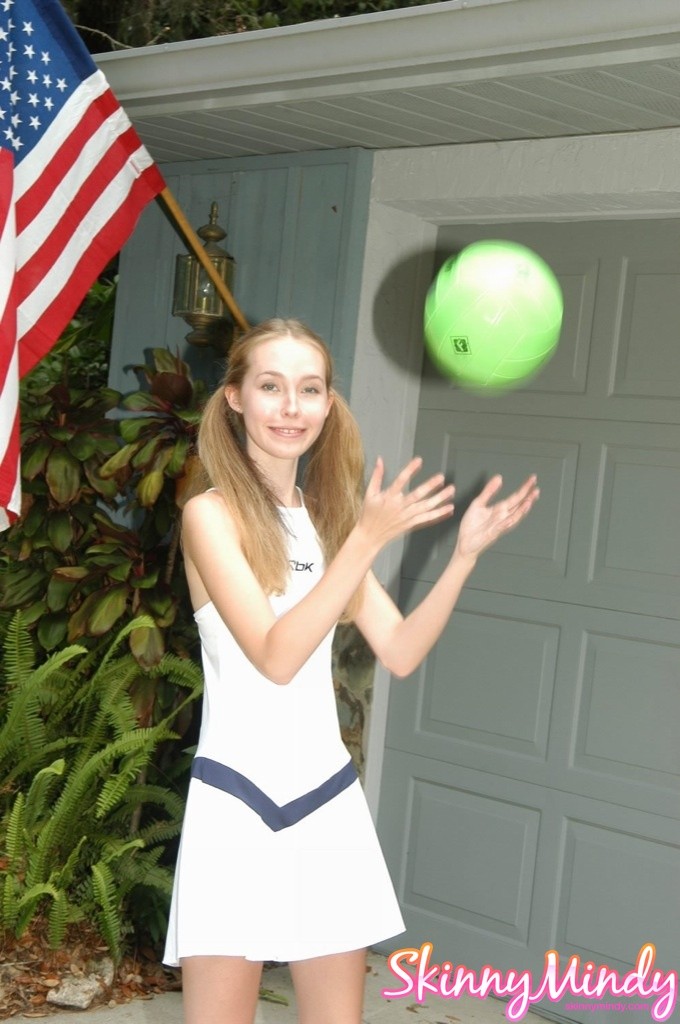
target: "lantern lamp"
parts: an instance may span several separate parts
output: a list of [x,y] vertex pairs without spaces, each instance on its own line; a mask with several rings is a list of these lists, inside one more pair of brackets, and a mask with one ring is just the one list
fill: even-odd
[[[189,343],[201,346],[212,346],[222,354],[226,353],[233,338],[234,325],[226,306],[197,257],[192,254],[179,254],[176,259],[172,314],[181,317],[193,328],[185,337]],[[204,243],[205,252],[228,289],[232,290],[235,262],[232,256],[218,244],[227,234],[217,222],[218,204],[212,201],[209,223],[200,228],[197,233]]]

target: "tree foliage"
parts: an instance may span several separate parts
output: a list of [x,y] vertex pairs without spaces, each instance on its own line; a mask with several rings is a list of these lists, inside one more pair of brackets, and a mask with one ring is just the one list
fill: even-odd
[[136,47],[201,38],[258,29],[265,29],[325,19],[378,12],[421,5],[432,0],[61,0],[92,54],[131,46]]

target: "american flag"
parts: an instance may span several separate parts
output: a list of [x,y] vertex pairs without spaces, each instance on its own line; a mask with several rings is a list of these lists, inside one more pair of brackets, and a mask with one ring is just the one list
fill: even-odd
[[51,349],[96,277],[129,237],[144,206],[165,188],[165,182],[57,0],[0,0],[0,530],[19,513],[18,378],[27,372]]

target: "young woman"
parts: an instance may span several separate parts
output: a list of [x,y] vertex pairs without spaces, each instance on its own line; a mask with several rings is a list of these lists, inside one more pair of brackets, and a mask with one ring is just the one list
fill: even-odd
[[[186,1024],[253,1024],[263,960],[289,962],[302,1024],[361,1024],[366,947],[402,932],[404,925],[360,785],[340,736],[330,668],[332,635],[338,620],[353,620],[383,664],[398,677],[411,674],[435,644],[480,553],[524,518],[539,495],[533,476],[506,500],[489,504],[503,482],[495,476],[465,512],[448,566],[422,603],[405,619],[373,575],[372,564],[384,545],[410,531],[443,520],[453,513],[453,489],[440,473],[416,485],[421,459],[414,459],[386,486],[382,461],[378,459],[362,498],[363,458],[357,426],[345,402],[332,387],[332,360],[322,340],[296,320],[269,320],[234,343],[225,380],[206,406],[199,437],[199,453],[208,487],[185,505],[183,523],[185,565],[201,638],[205,678],[203,718],[183,827],[165,960],[182,966]],[[302,490],[297,485],[299,462],[305,456]]]

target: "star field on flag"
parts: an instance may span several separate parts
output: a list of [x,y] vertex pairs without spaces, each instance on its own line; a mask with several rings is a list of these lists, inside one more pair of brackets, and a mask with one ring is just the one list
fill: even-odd
[[[94,280],[129,237],[144,206],[165,188],[165,182],[61,6],[58,0],[0,0],[0,243],[2,260],[10,250],[10,236],[15,222],[13,273],[0,275],[0,529],[17,514],[18,432],[15,373],[23,376],[51,349]],[[8,187],[7,163],[11,154],[14,186]],[[14,396],[14,409],[10,408],[9,394]]]

